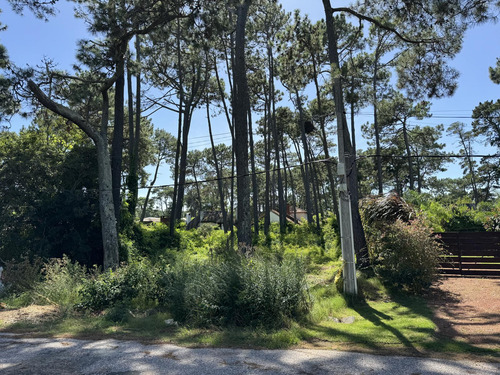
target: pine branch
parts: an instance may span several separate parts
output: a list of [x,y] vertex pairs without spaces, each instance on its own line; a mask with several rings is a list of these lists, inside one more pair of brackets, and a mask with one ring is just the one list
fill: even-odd
[[400,39],[408,43],[415,44],[430,43],[434,43],[438,41],[437,39],[423,39],[419,40],[411,39],[403,35],[394,28],[388,25],[384,24],[376,19],[359,13],[350,8],[344,7],[337,8],[331,8],[332,13],[341,12],[345,12],[350,14],[362,20],[367,21],[379,27],[396,35]]

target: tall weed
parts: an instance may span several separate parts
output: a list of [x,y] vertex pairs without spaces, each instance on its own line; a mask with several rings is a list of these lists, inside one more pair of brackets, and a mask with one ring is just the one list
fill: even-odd
[[80,302],[80,298],[79,291],[83,281],[86,277],[86,267],[80,265],[76,262],[72,262],[65,254],[62,258],[54,258],[45,263],[42,269],[43,278],[43,282],[39,283],[34,289],[34,298],[36,303],[52,303],[66,308],[70,308],[74,305]]

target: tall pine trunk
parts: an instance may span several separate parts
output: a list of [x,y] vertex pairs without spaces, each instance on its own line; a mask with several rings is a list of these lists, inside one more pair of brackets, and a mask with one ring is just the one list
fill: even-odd
[[310,186],[310,167],[308,162],[309,156],[309,149],[305,131],[305,124],[304,113],[301,98],[299,93],[297,89],[295,89],[295,93],[297,100],[297,105],[299,112],[299,124],[301,136],[302,145],[304,152],[304,184],[306,204],[307,215],[307,219],[308,223],[313,223],[313,206],[311,197]]
[[248,128],[247,117],[249,109],[248,106],[249,101],[246,71],[245,52],[245,34],[248,10],[251,0],[246,0],[237,6],[237,16],[235,42],[235,56],[233,78],[233,88],[234,92],[233,105],[233,110],[235,134],[235,147],[237,182],[237,212],[238,242],[244,246],[250,246],[252,241],[251,234],[250,195],[250,179],[248,173]]
[[210,141],[211,143],[212,155],[214,162],[216,172],[218,189],[219,199],[220,208],[222,213],[223,223],[224,232],[227,232],[228,228],[227,211],[226,211],[224,194],[222,176],[221,170],[219,166],[212,130],[210,115],[209,103],[208,96],[206,99],[206,109],[207,119],[209,130]]
[[111,159],[113,199],[115,211],[115,215],[118,227],[120,226],[121,196],[121,181],[123,146],[124,118],[124,65],[124,58],[120,58],[117,64],[116,69],[117,79],[115,83],[114,116],[114,122]]
[[272,127],[272,134],[273,138],[276,163],[276,169],[278,189],[278,203],[279,213],[280,233],[282,234],[286,233],[286,202],[284,196],[284,192],[281,169],[280,156],[279,139],[276,121],[276,106],[274,82],[274,61],[271,47],[268,47],[268,62],[270,71],[269,86],[271,109],[271,119],[270,123]]
[[348,169],[346,174],[348,190],[351,196],[350,200],[352,216],[352,226],[354,246],[355,252],[357,257],[356,261],[359,266],[366,266],[368,261],[368,253],[364,231],[359,213],[358,200],[358,184],[355,160],[348,128],[346,122],[342,83],[339,73],[340,64],[338,52],[338,41],[334,23],[332,10],[330,0],[323,0],[325,10],[328,44],[328,54],[333,76],[333,86],[337,120],[339,134],[343,134],[343,138],[338,140],[344,144],[344,154],[347,155],[345,168]]

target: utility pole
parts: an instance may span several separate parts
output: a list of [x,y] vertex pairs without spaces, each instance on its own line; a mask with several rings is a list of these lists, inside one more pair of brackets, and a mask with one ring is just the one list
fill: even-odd
[[338,54],[338,37],[335,28],[330,0],[323,0],[324,7],[328,41],[328,52],[331,68],[337,124],[338,148],[338,173],[340,182],[339,187],[339,214],[343,263],[344,294],[357,295],[357,287],[353,230],[353,226],[351,202],[351,196],[349,190],[349,180],[355,160],[353,155],[349,153],[351,148],[344,107],[339,57]]
[[345,164],[346,158],[344,153],[340,154],[340,147],[341,143],[339,140],[339,156],[338,171],[340,182],[338,190],[339,192],[339,212],[342,256],[343,260],[343,289],[345,294],[357,295],[357,285],[355,261],[355,255],[353,233],[351,203],[350,196],[348,188]]
[[[338,132],[338,162],[337,173],[339,177],[339,185],[338,189],[339,193],[339,213],[342,255],[343,261],[343,289],[345,294],[357,295],[357,285],[355,261],[355,254],[353,232],[353,227],[351,199],[349,188],[348,179],[351,173],[353,155],[349,155],[346,151],[345,136],[348,136],[345,115],[343,112],[337,111]],[[339,97],[338,88],[335,92],[335,101]],[[349,168],[345,167],[349,164]]]

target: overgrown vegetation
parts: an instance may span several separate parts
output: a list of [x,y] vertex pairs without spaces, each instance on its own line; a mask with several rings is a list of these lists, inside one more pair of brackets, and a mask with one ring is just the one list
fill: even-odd
[[[129,260],[116,270],[103,272],[94,267],[89,269],[66,258],[43,261],[38,258],[7,264],[5,278],[9,295],[1,299],[11,308],[35,304],[54,304],[63,313],[46,323],[23,322],[11,325],[0,322],[0,328],[22,331],[36,331],[48,334],[68,334],[87,337],[107,336],[163,340],[187,345],[242,346],[284,348],[306,342],[321,342],[330,347],[380,350],[395,349],[410,353],[414,350],[442,350],[454,352],[476,352],[489,355],[499,355],[494,351],[483,350],[437,338],[431,312],[424,301],[412,293],[425,291],[434,274],[430,268],[422,269],[421,264],[435,261],[429,229],[412,211],[411,221],[405,222],[402,216],[392,216],[391,225],[381,224],[380,219],[367,224],[374,274],[358,273],[359,297],[355,299],[345,297],[334,282],[342,267],[338,246],[338,236],[334,229],[334,220],[326,221],[322,228],[323,240],[306,225],[289,227],[290,232],[280,239],[279,226],[272,225],[269,237],[256,244],[250,257],[238,255],[238,249],[231,249],[227,235],[221,230],[206,227],[192,230],[178,229],[174,241],[161,237],[167,234],[162,224],[147,226],[136,224],[132,237],[122,237],[122,245],[127,251]],[[408,207],[400,201],[397,207]]]
[[406,202],[394,193],[383,197],[367,199],[363,202],[363,211],[371,264],[374,271],[386,285],[395,288],[402,288],[410,292],[420,293],[428,288],[437,277],[438,273],[439,259],[443,254],[443,250],[433,236],[432,231]]
[[317,235],[304,237],[308,226],[294,228],[286,245],[277,247],[271,244],[263,247],[247,258],[235,249],[229,249],[228,235],[220,230],[180,230],[170,240],[164,225],[145,226],[137,224],[133,229],[132,239],[122,238],[122,246],[130,261],[114,271],[110,270],[102,272],[97,268],[87,269],[66,257],[44,261],[39,258],[8,262],[4,274],[7,291],[14,297],[9,300],[16,305],[32,303],[55,304],[65,308],[91,312],[110,311],[113,316],[118,311],[130,309],[141,311],[153,310],[166,312],[177,322],[194,326],[248,326],[285,327],[306,317],[312,305],[306,281],[306,272],[313,259],[332,260],[322,251],[309,247],[309,241],[318,242]]

